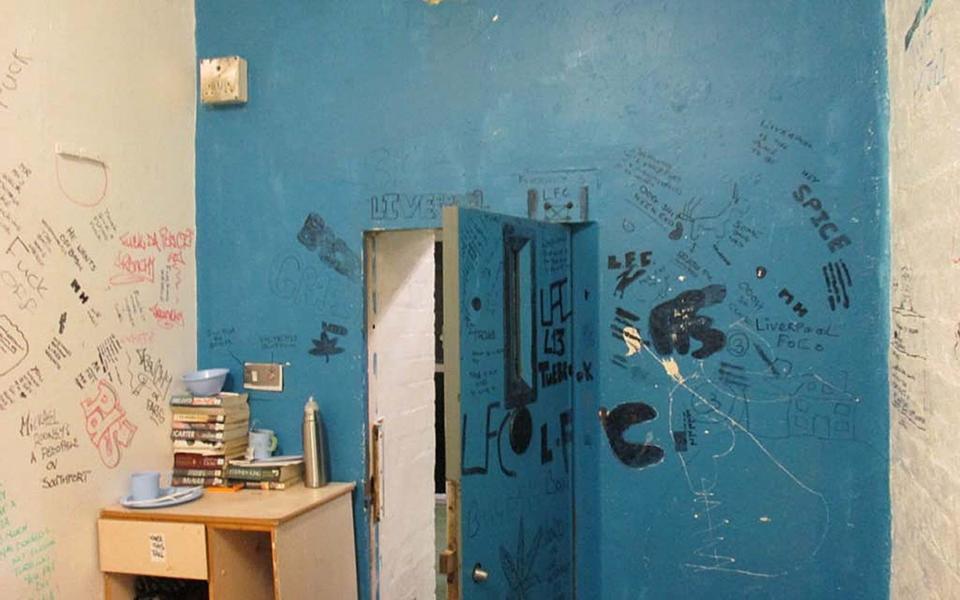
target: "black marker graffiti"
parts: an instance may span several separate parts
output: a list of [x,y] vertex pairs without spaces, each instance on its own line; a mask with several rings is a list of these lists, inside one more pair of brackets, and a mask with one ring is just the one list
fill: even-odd
[[778,294],[778,298],[782,298],[788,306],[793,304],[793,310],[798,316],[803,317],[807,314],[808,310],[799,302],[793,303],[794,299],[794,295],[786,288],[782,288]]
[[487,405],[486,412],[485,445],[484,443],[484,459],[481,467],[479,465],[467,467],[465,462],[467,457],[466,448],[466,442],[469,433],[468,424],[468,415],[463,413],[462,417],[461,454],[461,469],[463,476],[485,474],[488,472],[489,456],[489,440],[495,438],[497,434],[496,430],[491,431],[490,426],[491,416],[494,409],[500,406],[500,402],[492,402]]
[[823,209],[821,200],[815,197],[807,199],[806,195],[812,193],[812,188],[806,184],[802,184],[793,193],[793,197],[796,202],[801,203],[803,207],[812,209],[816,215],[810,219],[812,224],[816,227],[821,238],[825,241],[829,240],[827,245],[830,252],[834,252],[846,246],[850,245],[851,241],[846,235],[842,234],[837,235],[831,239],[831,235],[839,232],[839,227],[834,223],[830,221],[830,215]]
[[510,429],[509,438],[511,449],[518,455],[524,454],[529,447],[532,437],[532,417],[529,409],[525,406],[521,406],[513,411],[510,418]]
[[30,352],[29,342],[20,327],[5,315],[0,314],[0,378],[14,370],[26,359]]
[[714,251],[721,260],[728,266],[732,266],[732,263],[728,257],[719,249],[718,244],[714,243],[712,247]]
[[[614,320],[611,326],[611,333],[615,339],[627,345],[627,357],[635,354],[642,348],[643,342],[637,329],[636,326],[640,319],[638,315],[617,306]],[[612,361],[617,367],[626,368],[627,361],[625,356],[615,353],[612,357]]]
[[628,442],[623,435],[631,427],[654,419],[657,415],[656,411],[650,406],[641,402],[628,402],[618,406],[608,413],[602,409],[601,418],[611,449],[622,463],[633,468],[642,469],[660,463],[664,457],[664,450],[655,444]]
[[671,355],[674,349],[683,356],[689,352],[691,338],[700,342],[702,346],[691,354],[694,358],[703,359],[722,349],[725,345],[726,337],[722,331],[710,328],[714,322],[712,318],[696,314],[700,310],[714,305],[723,301],[726,295],[726,289],[724,285],[714,284],[701,289],[692,290],[682,293],[675,298],[657,306],[651,311],[649,318],[649,328],[654,347],[660,355]]
[[566,354],[565,334],[566,328],[545,328],[543,331],[544,337],[543,348],[544,354],[551,354],[561,356]]
[[668,234],[671,240],[680,240],[686,232],[688,239],[694,242],[693,249],[704,232],[714,232],[717,240],[726,237],[726,228],[729,222],[738,215],[743,213],[745,209],[741,204],[741,199],[735,182],[730,197],[720,210],[714,214],[697,214],[703,201],[703,197],[694,197],[687,201],[678,215],[675,229]]
[[537,371],[540,375],[540,385],[541,389],[556,385],[571,379],[574,375],[574,369],[572,364],[566,361],[553,362],[543,361],[538,363]]
[[525,539],[524,524],[521,515],[518,531],[518,537],[516,549],[512,552],[503,546],[498,547],[501,566],[509,589],[508,597],[512,600],[526,600],[534,598],[531,591],[541,581],[534,568],[543,536],[543,527],[539,526],[533,538],[529,542]]
[[78,279],[73,279],[70,285],[72,290],[76,293],[81,303],[82,304],[86,304],[89,299],[89,297],[86,293],[82,291],[81,287],[77,280]]
[[762,158],[765,163],[772,164],[777,163],[780,154],[794,146],[802,146],[809,149],[813,149],[813,144],[800,134],[794,131],[781,126],[767,119],[762,119],[758,133],[751,146],[751,152],[758,157]]
[[312,340],[314,347],[309,350],[309,354],[316,356],[323,356],[328,364],[331,356],[344,352],[343,348],[338,346],[339,336],[346,336],[347,330],[345,327],[331,323],[323,322],[322,327],[322,332],[320,338]]
[[564,462],[564,468],[565,472],[569,472],[570,468],[570,460],[569,449],[573,442],[572,419],[572,411],[569,409],[560,413],[559,417],[560,423],[560,444],[562,451]]
[[719,378],[721,382],[729,388],[737,391],[741,396],[745,397],[747,389],[749,388],[749,380],[745,368],[739,365],[725,362],[721,362],[719,370]]
[[484,475],[488,473],[490,446],[491,440],[496,440],[497,447],[498,463],[502,473],[508,477],[515,477],[516,473],[505,466],[500,442],[503,432],[511,417],[510,413],[506,414],[496,429],[491,429],[491,424],[493,411],[500,407],[500,402],[492,402],[487,405],[484,433],[484,456],[482,465],[465,466],[466,452],[466,442],[468,435],[468,421],[467,414],[463,414],[462,418],[461,453],[461,471],[464,476],[479,475]]
[[[572,432],[572,414],[570,410],[566,410],[559,414],[560,430],[560,435],[559,439],[555,439],[553,445],[561,447],[564,461],[564,468],[565,472],[569,472],[570,463],[569,448],[573,441]],[[548,423],[541,424],[541,464],[547,464],[553,461],[553,453],[550,447],[549,427]]]
[[346,242],[337,236],[318,214],[310,212],[297,236],[298,241],[309,250],[317,252],[322,262],[350,280],[358,281],[360,272],[360,259],[349,247]]
[[608,270],[622,270],[617,276],[617,285],[614,294],[622,298],[627,287],[646,273],[646,267],[651,264],[651,251],[639,252],[639,264],[637,261],[637,251],[625,252],[623,261],[622,263],[616,255],[608,255]]
[[769,357],[759,345],[755,345],[754,348],[761,360],[765,363],[772,373],[774,377],[780,377],[781,372],[777,365],[775,361]]
[[577,372],[575,377],[577,382],[580,383],[581,382],[592,381],[594,378],[592,371],[592,363],[585,361],[581,361],[581,369]]
[[528,217],[532,219],[539,219],[541,209],[543,213],[543,220],[550,222],[567,222],[575,220],[574,208],[578,207],[579,220],[586,220],[589,206],[589,186],[581,186],[577,196],[578,202],[576,206],[572,199],[572,190],[565,186],[556,186],[551,188],[537,189],[527,189]]
[[853,286],[851,277],[845,262],[841,260],[834,263],[829,263],[821,268],[827,289],[828,295],[828,302],[832,311],[835,311],[838,306],[842,306],[845,309],[849,308],[850,301],[847,289]]
[[529,170],[518,176],[518,182],[526,193],[528,218],[541,221],[556,222],[587,221],[589,213],[590,190],[600,190],[599,170],[591,167],[542,171]]
[[545,423],[541,425],[541,464],[546,464],[553,461],[553,454],[548,444],[548,425]]
[[566,310],[565,306],[566,304],[564,291],[567,287],[568,278],[563,278],[550,284],[549,288],[548,297],[549,305],[546,311],[544,305],[544,289],[539,289],[539,304],[540,324],[544,327],[549,327],[554,326],[555,322],[560,323],[564,323],[571,317],[573,312],[572,308]]
[[[467,413],[463,414],[461,422],[461,471],[464,476],[483,475],[489,473],[490,451],[491,444],[496,444],[498,466],[502,474],[508,477],[516,477],[517,473],[505,465],[503,445],[506,440],[516,455],[524,454],[532,443],[533,425],[531,415],[526,407],[520,407],[504,414],[502,418],[494,415],[494,411],[502,407],[500,402],[493,402],[486,405],[484,427],[474,436],[482,434],[483,458],[468,466],[467,440],[472,430]],[[547,422],[540,425],[540,449],[541,465],[554,461],[553,447],[561,448],[566,473],[570,468],[570,448],[573,444],[572,411],[568,409],[558,415],[559,427],[559,436],[551,436],[551,428]],[[507,431],[507,440],[503,439]]]
[[681,220],[677,220],[675,225],[673,229],[668,233],[668,238],[674,241],[680,240],[683,236],[684,230],[683,222]]
[[421,219],[435,219],[440,216],[442,208],[446,206],[459,206],[477,209],[485,208],[483,192],[478,189],[463,194],[443,193],[417,193],[413,194],[397,193],[386,193],[379,196],[372,196],[370,200],[370,212],[372,220],[387,221]]

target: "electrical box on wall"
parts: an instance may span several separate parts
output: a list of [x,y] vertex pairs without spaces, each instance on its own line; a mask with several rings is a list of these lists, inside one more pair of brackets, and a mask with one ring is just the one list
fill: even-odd
[[279,392],[283,390],[283,365],[275,363],[245,363],[244,368],[243,387],[247,389]]
[[205,104],[239,104],[247,102],[247,62],[239,56],[222,57],[207,58],[200,60],[200,90],[201,102]]

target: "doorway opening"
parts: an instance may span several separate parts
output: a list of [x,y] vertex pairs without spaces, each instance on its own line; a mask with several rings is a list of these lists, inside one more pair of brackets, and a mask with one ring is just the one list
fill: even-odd
[[365,289],[368,380],[368,410],[371,442],[370,457],[372,487],[371,510],[371,588],[380,599],[447,598],[446,576],[437,572],[437,556],[447,545],[446,526],[447,522],[445,456],[443,345],[442,241],[439,229],[417,229],[366,232],[364,236]]
[[[371,483],[371,588],[376,597],[388,599],[527,597],[575,597],[574,414],[588,420],[597,395],[593,382],[597,335],[596,270],[574,268],[573,256],[581,257],[585,265],[597,265],[596,228],[546,223],[469,209],[444,207],[441,246],[434,230],[381,231],[364,234]],[[449,573],[446,595],[437,574]],[[437,493],[446,488],[446,507]]]

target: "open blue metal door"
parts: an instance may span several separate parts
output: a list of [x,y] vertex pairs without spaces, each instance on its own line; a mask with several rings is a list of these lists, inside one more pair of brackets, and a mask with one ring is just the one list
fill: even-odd
[[464,600],[487,599],[573,598],[572,415],[572,382],[578,374],[573,365],[573,311],[570,231],[567,227],[450,206],[444,210],[444,323],[447,475],[451,525],[448,534],[460,566],[449,597],[456,598],[457,578]]

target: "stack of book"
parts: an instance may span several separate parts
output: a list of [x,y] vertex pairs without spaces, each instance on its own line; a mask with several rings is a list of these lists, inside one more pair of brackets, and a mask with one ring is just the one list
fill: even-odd
[[298,484],[302,481],[303,465],[303,456],[278,456],[266,459],[256,460],[244,460],[236,459],[228,461],[227,477],[230,484],[241,483],[247,488],[270,490],[283,490]]
[[229,459],[243,456],[246,450],[249,424],[249,407],[246,393],[222,392],[213,396],[174,395],[171,399],[174,463],[172,486],[222,486],[226,484],[225,470]]

